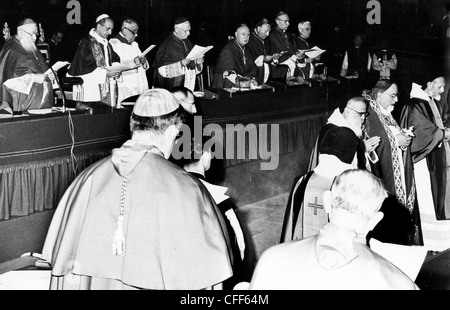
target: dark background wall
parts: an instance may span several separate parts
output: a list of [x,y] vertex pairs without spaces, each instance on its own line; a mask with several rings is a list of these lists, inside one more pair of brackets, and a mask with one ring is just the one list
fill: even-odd
[[[24,17],[30,17],[41,23],[48,39],[55,28],[62,28],[65,33],[64,44],[70,53],[73,53],[80,38],[91,29],[97,16],[103,13],[109,14],[116,23],[113,33],[119,31],[121,21],[126,17],[132,17],[138,21],[140,28],[137,40],[143,50],[151,44],[158,44],[173,28],[173,20],[179,16],[186,16],[191,22],[192,29],[190,38],[195,44],[198,39],[198,28],[203,22],[215,48],[210,51],[205,59],[207,63],[214,63],[221,48],[227,41],[227,36],[233,35],[237,24],[245,23],[252,27],[262,16],[273,22],[277,12],[282,10],[290,14],[291,24],[289,31],[297,33],[297,23],[302,20],[310,20],[313,28],[311,43],[327,50],[324,57],[330,67],[339,67],[345,48],[355,33],[365,33],[368,39],[366,44],[370,47],[376,46],[381,36],[387,37],[393,49],[406,60],[402,61],[402,75],[405,76],[404,85],[409,85],[414,76],[423,74],[423,67],[433,73],[446,67],[444,59],[446,51],[445,42],[445,34],[450,23],[448,18],[444,18],[450,8],[450,0],[379,0],[381,7],[381,25],[369,25],[365,19],[369,11],[366,0],[80,0],[81,8],[81,25],[69,25],[66,20],[69,11],[66,0],[46,0],[42,1],[20,0],[0,0],[0,26],[7,22],[14,34],[18,20]],[[419,63],[425,57],[428,61],[431,57],[434,68],[430,68],[429,62]],[[147,56],[152,63],[156,48]],[[148,76],[151,83],[153,74],[149,69]]]
[[[81,25],[67,25],[66,16],[69,11],[66,7],[68,0],[46,0],[42,1],[20,0],[2,0],[0,4],[0,23],[8,22],[13,32],[17,23],[22,17],[29,16],[41,23],[48,35],[56,27],[63,27],[68,35],[65,40],[75,42],[91,28],[96,17],[103,13],[109,14],[116,22],[118,31],[121,20],[128,16],[135,18],[142,28],[138,40],[144,46],[160,42],[167,33],[172,30],[172,22],[178,16],[183,15],[191,20],[193,30],[191,37],[195,38],[197,28],[203,21],[219,47],[225,43],[228,35],[233,34],[236,25],[243,22],[253,26],[258,19],[265,17],[272,21],[276,13],[281,10],[287,12],[291,19],[290,31],[297,31],[296,26],[300,20],[310,20],[313,25],[313,39],[325,47],[333,48],[337,39],[345,42],[356,32],[364,32],[370,35],[384,34],[401,40],[392,40],[400,47],[428,48],[424,46],[417,46],[417,42],[410,38],[436,38],[444,36],[449,21],[443,19],[450,4],[449,0],[381,0],[381,25],[367,25],[366,16],[369,11],[366,7],[368,1],[363,0],[198,0],[81,0]],[[339,33],[333,30],[339,28]]]

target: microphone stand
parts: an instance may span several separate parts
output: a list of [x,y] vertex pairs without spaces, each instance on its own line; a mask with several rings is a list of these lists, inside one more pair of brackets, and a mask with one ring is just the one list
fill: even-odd
[[61,93],[63,107],[62,105],[62,112],[65,113],[66,111],[66,102],[65,93],[63,89],[62,88],[59,78],[57,74],[51,66],[50,67],[50,68],[53,73],[54,74],[57,85],[58,86]]

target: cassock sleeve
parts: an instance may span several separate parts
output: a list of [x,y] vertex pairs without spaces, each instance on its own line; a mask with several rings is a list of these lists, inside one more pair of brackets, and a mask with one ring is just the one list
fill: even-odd
[[418,162],[425,157],[444,140],[444,131],[437,126],[433,121],[433,116],[429,114],[426,107],[428,103],[421,100],[412,100],[403,110],[401,116],[401,126],[408,129],[410,126],[414,126],[414,133],[415,137],[412,139],[411,146],[411,150],[414,162]]
[[97,68],[97,64],[93,54],[90,47],[89,40],[84,37],[80,42],[68,71],[69,74],[73,76],[78,76],[88,74],[93,72]]

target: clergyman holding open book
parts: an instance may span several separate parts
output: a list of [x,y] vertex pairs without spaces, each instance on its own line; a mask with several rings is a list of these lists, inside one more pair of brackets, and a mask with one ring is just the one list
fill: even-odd
[[162,41],[158,48],[153,65],[155,69],[155,86],[164,88],[169,90],[177,86],[183,86],[188,88],[193,91],[195,90],[196,80],[197,75],[202,72],[204,59],[203,57],[192,59],[188,58],[189,54],[194,47],[194,45],[188,38],[190,34],[191,26],[189,20],[184,17],[177,17],[174,23],[174,31]]

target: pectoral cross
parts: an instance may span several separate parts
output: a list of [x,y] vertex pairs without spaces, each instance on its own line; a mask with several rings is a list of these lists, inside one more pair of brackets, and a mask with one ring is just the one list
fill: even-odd
[[317,215],[317,209],[324,209],[323,206],[324,205],[319,205],[318,203],[318,199],[319,198],[315,197],[315,202],[313,203],[308,203],[308,207],[314,208],[314,215]]

